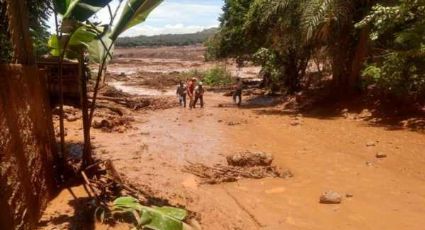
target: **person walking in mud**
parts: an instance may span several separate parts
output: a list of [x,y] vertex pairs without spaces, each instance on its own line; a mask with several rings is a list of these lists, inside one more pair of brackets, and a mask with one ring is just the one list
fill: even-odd
[[202,82],[199,82],[195,89],[195,98],[193,108],[196,108],[197,101],[200,100],[200,105],[202,109],[204,105],[203,97],[204,93],[205,90],[204,90]]
[[237,103],[237,106],[240,106],[242,101],[242,95],[243,83],[240,77],[237,77],[236,80],[236,82],[233,87],[234,91],[233,92],[233,100],[236,105]]
[[191,110],[194,106],[194,91],[196,82],[196,78],[192,78],[188,83],[187,90],[187,94],[189,98],[189,107]]
[[180,81],[180,82],[177,88],[176,93],[179,99],[179,102],[180,106],[184,106],[186,109],[186,102],[187,88],[185,84],[184,85],[183,81]]

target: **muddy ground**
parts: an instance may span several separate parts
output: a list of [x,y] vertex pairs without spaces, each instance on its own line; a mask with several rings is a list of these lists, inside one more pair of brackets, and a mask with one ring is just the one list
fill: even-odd
[[[303,113],[283,110],[278,98],[264,97],[247,99],[240,108],[234,106],[229,98],[220,93],[207,92],[205,96],[206,108],[190,110],[173,105],[169,108],[141,109],[135,110],[118,105],[125,115],[132,118],[129,126],[116,130],[91,129],[97,159],[111,159],[119,171],[135,184],[151,191],[159,198],[166,200],[172,205],[184,207],[196,214],[196,218],[204,229],[360,229],[423,229],[425,208],[425,137],[423,133],[383,124],[372,124],[363,118],[370,116],[366,110],[359,114],[345,109],[339,116],[315,111]],[[194,68],[207,68],[213,64],[203,62],[202,49],[198,47],[186,47],[181,49],[174,48],[118,50],[116,59],[108,69],[113,77],[109,78],[107,83],[130,93],[174,101],[174,88],[166,87],[159,91],[148,86],[127,84],[129,80],[134,83],[138,73],[176,73]],[[226,164],[226,154],[245,151],[260,151],[273,154],[274,158],[273,164],[281,168],[291,170],[293,177],[288,178],[241,179],[236,182],[213,184],[203,184],[201,179],[182,170],[189,163],[202,163],[209,166],[216,164]],[[84,190],[76,186],[73,190],[79,199],[74,199],[66,189],[52,201],[40,223],[40,229],[108,229],[105,226],[83,224],[92,219],[74,204],[87,200]],[[66,121],[67,141],[79,143],[82,139],[81,120]],[[319,204],[320,195],[327,191],[335,191],[343,197],[340,204]],[[99,116],[118,116],[107,109],[100,109]],[[243,72],[254,75],[255,67],[250,67]],[[129,229],[124,224],[109,229]],[[119,76],[127,78],[124,82]]]

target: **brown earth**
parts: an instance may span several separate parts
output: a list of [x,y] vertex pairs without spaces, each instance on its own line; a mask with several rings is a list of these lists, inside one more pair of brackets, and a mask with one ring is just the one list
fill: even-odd
[[[285,112],[280,105],[273,103],[274,98],[260,96],[244,103],[239,109],[233,105],[230,98],[217,93],[207,92],[205,96],[206,108],[192,110],[176,107],[163,110],[132,110],[123,108],[125,114],[134,117],[131,128],[122,133],[91,130],[97,158],[112,160],[119,171],[135,184],[150,190],[173,205],[182,206],[195,213],[203,229],[383,229],[422,229],[425,224],[425,168],[425,136],[421,133],[380,125],[372,125],[362,119],[350,119],[351,116],[326,116],[313,113],[296,114]],[[226,155],[246,151],[261,151],[274,155],[273,165],[290,170],[294,176],[290,178],[241,179],[236,182],[209,185],[200,183],[201,179],[182,170],[191,162],[208,165],[226,164]],[[44,224],[40,229],[50,229],[74,226],[79,212],[73,208],[73,199],[66,190],[52,202],[43,218]],[[69,141],[81,141],[81,121],[66,122]],[[343,196],[341,204],[319,204],[320,195],[327,191],[334,191]],[[112,229],[126,229],[123,225]],[[143,87],[134,89],[144,91]],[[386,157],[378,159],[384,153]]]

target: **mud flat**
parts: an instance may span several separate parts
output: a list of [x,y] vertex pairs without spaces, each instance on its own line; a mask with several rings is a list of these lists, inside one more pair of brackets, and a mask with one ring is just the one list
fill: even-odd
[[[281,104],[255,105],[249,104],[264,96],[252,96],[253,100],[245,100],[241,108],[234,107],[230,98],[217,93],[207,92],[205,96],[206,108],[191,110],[177,107],[155,110],[134,110],[122,108],[125,114],[134,117],[130,128],[122,132],[106,132],[93,128],[93,142],[96,148],[96,158],[113,161],[117,170],[141,188],[148,189],[171,204],[184,207],[197,214],[196,218],[204,229],[326,229],[422,229],[425,224],[423,216],[425,212],[425,154],[425,135],[401,129],[394,130],[384,126],[373,126],[362,120],[347,119],[343,116],[321,116],[311,113],[292,113],[283,111]],[[286,178],[240,179],[235,182],[221,183],[212,185],[202,183],[202,179],[184,170],[188,162],[197,163],[212,167],[217,164],[226,165],[226,155],[243,151],[264,152],[273,154],[273,165],[291,171],[293,177]],[[71,223],[75,215],[69,197],[57,197],[48,211],[51,219],[62,217],[63,221]],[[66,122],[69,140],[81,140],[81,121]],[[334,191],[342,196],[341,204],[320,204],[320,195],[328,191]],[[147,94],[143,88],[120,88],[132,93],[138,90],[143,94]],[[147,50],[137,51],[132,55],[137,58],[155,54],[142,54]],[[55,229],[55,222],[51,221],[45,229]],[[376,153],[385,153],[386,158],[377,158]],[[58,206],[69,211],[56,213]],[[153,97],[163,97],[156,92]],[[165,53],[166,47],[159,50]],[[111,83],[118,87],[120,83]]]

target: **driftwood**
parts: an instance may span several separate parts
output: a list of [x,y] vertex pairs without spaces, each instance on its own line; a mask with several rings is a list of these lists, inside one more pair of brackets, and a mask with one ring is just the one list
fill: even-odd
[[103,104],[99,102],[97,102],[96,108],[103,108],[108,109],[113,112],[121,116],[125,115],[124,114],[123,110],[117,107],[111,106],[112,105]]
[[218,164],[212,167],[199,163],[193,163],[189,162],[183,169],[183,171],[193,174],[203,179],[202,183],[213,184],[221,183],[226,182],[233,182],[238,180],[242,178],[248,178],[259,179],[267,177],[282,178],[287,178],[292,177],[292,173],[288,170],[282,172],[277,166],[257,166],[249,167],[227,166]]

